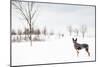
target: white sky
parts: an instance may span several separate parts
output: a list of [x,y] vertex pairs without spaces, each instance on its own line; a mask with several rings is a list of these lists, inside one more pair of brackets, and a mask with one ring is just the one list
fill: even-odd
[[[38,3],[35,5],[38,6],[38,13],[35,17],[36,19],[35,23],[35,27],[37,27],[41,29],[45,26],[46,26],[46,28],[50,31],[55,31],[57,32],[62,31],[62,32],[66,30],[67,26],[72,25],[73,27],[76,26],[74,27],[79,27],[83,24],[87,25],[89,30],[93,32],[96,30],[94,30],[95,28],[95,8],[91,6],[82,6],[72,5],[54,4]],[[19,30],[17,29],[21,29],[23,30],[27,25],[27,24],[23,18],[22,20],[22,18],[15,9],[12,9],[12,29]]]

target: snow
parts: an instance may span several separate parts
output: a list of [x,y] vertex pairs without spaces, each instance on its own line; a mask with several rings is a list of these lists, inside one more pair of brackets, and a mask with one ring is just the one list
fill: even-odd
[[30,41],[24,42],[12,42],[12,65],[22,65],[37,64],[53,63],[66,62],[72,62],[87,61],[94,61],[95,59],[95,37],[87,37],[83,38],[81,37],[77,37],[78,41],[78,43],[85,43],[89,44],[89,46],[90,58],[84,49],[80,50],[79,56],[77,56],[76,49],[75,51],[73,43],[72,41],[72,37],[74,36],[70,36],[58,37],[57,35],[53,35],[51,36],[46,36],[46,40],[44,41],[34,41],[32,42],[32,46],[30,46]]
[[[32,35],[33,42],[32,40],[32,45],[31,47],[30,42],[28,36],[26,36],[26,42],[24,38],[25,36],[25,34],[22,34],[20,39],[20,35],[18,35],[18,31],[18,30],[22,30],[20,31],[24,32],[25,28],[29,28],[28,24],[27,23],[19,13],[19,12],[12,8],[12,25],[11,25],[12,30],[16,30],[15,31],[17,34],[17,35],[12,36],[12,38],[11,38],[13,42],[12,43],[12,65],[22,65],[39,64],[52,63],[67,62],[71,62],[88,61],[94,61],[95,59],[95,7],[80,6],[68,5],[64,5],[50,4],[42,3],[38,3],[34,6],[37,8],[38,6],[38,11],[36,11],[35,16],[34,14],[34,19],[32,19],[32,28],[41,30],[40,31],[40,32],[46,29],[46,36],[44,35],[36,35],[38,36]],[[90,58],[84,49],[82,51],[81,49],[78,57],[77,54],[77,53],[75,49],[74,50],[74,45],[71,38],[76,37],[76,32],[75,34],[74,30],[77,29],[79,30],[79,34],[77,38],[78,39],[78,43],[87,43],[89,46]],[[83,25],[87,26],[87,29],[85,34],[85,38],[82,37],[82,33],[80,31],[81,29],[81,25]],[[72,26],[72,34],[74,34],[75,35],[69,36],[68,26]],[[23,1],[24,5],[23,3],[24,8],[27,8],[27,5],[25,5],[26,1],[25,4]],[[55,35],[50,35],[52,33]],[[64,34],[64,37],[61,35]],[[33,9],[34,11],[35,9],[35,8]],[[35,21],[35,25],[34,23]]]

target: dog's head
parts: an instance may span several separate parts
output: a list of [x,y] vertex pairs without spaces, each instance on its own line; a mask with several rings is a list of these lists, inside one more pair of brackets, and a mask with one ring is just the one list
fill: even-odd
[[77,37],[76,39],[72,38],[73,43],[76,43],[77,41]]

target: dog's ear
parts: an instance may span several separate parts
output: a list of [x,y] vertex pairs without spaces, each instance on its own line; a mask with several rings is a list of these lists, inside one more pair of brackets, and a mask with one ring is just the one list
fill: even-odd
[[77,38],[74,40],[77,41]]
[[74,38],[71,39],[74,41]]

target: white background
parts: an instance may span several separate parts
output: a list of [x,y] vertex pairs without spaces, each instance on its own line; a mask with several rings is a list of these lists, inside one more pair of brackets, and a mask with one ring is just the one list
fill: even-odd
[[[9,63],[10,59],[10,0],[1,0],[0,3],[0,10],[1,8],[0,13],[0,67],[9,67],[10,61]],[[99,42],[100,38],[99,40],[100,34],[99,36],[100,32],[99,33],[100,29],[99,31],[100,27],[99,25],[100,25],[99,21],[100,23],[100,18],[99,20],[100,16],[100,7],[99,9],[100,4],[99,0],[37,0],[37,1],[52,2],[68,3],[77,4],[83,4],[96,5],[97,11],[96,10],[97,14],[96,18],[97,17],[96,19],[97,21],[96,20],[97,26],[96,25],[97,30],[96,28],[97,32],[97,35],[96,33],[97,37],[96,39],[97,45],[96,43],[97,47],[97,57],[96,55],[97,61],[95,62],[90,62],[84,63],[80,63],[66,64],[53,65],[49,65],[49,66],[48,65],[44,66],[38,66],[36,67],[68,67],[66,66],[71,67],[77,67],[75,66],[80,67],[80,66],[83,67],[88,67],[86,66],[93,67],[98,67],[99,66],[100,58],[100,52],[99,54],[100,48],[99,49],[100,45]]]

